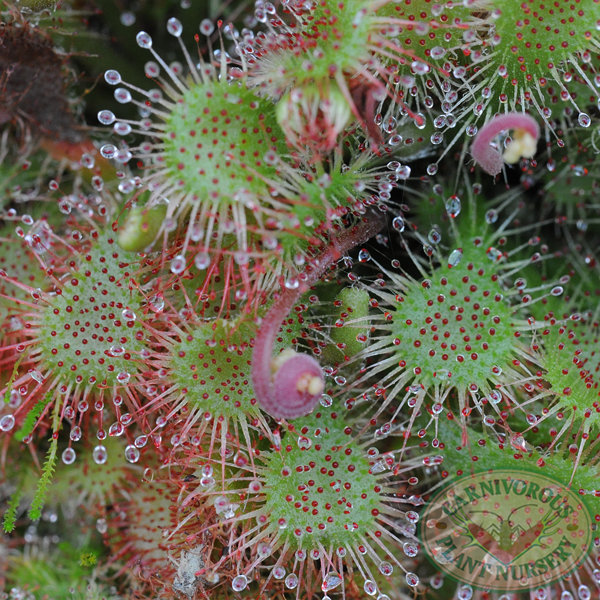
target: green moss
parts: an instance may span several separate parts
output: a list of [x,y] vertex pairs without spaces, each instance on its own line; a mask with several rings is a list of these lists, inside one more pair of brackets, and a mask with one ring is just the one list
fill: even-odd
[[33,592],[36,599],[43,600],[57,599],[90,600],[117,600],[117,595],[95,581],[96,577],[89,564],[82,564],[81,556],[97,556],[98,552],[91,548],[78,548],[66,542],[61,542],[51,553],[38,555],[34,558],[28,557],[12,558],[7,578],[10,586]]

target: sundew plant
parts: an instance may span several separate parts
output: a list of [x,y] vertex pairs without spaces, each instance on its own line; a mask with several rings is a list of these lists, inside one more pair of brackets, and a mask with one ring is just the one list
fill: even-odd
[[141,0],[0,0],[0,600],[364,600],[592,600],[600,598],[600,34],[600,0]]

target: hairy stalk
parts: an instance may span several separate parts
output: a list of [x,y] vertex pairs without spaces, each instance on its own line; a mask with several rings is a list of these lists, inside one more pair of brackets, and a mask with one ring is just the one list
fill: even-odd
[[384,214],[372,212],[362,223],[338,235],[310,265],[299,279],[299,285],[292,289],[285,288],[264,318],[256,337],[252,362],[252,378],[254,390],[261,407],[273,417],[291,419],[309,414],[317,403],[324,389],[324,379],[320,365],[313,357],[286,349],[274,360],[272,355],[275,341],[281,322],[288,314],[301,295],[314,285],[329,267],[342,256],[357,245],[363,243],[381,230],[385,223]]

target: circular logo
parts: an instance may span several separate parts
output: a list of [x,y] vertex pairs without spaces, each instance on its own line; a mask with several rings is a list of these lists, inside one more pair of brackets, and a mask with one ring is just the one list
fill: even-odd
[[498,470],[466,476],[449,483],[431,499],[421,518],[421,538],[426,555],[442,570],[455,579],[480,588],[510,591],[547,585],[566,576],[585,560],[592,544],[592,519],[587,507],[576,492],[571,491],[565,485],[538,473]]

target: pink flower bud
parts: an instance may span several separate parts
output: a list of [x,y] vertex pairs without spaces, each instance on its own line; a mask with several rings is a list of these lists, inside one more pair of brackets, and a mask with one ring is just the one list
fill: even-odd
[[[534,156],[540,132],[538,123],[529,114],[512,112],[507,114],[496,116],[486,123],[476,136],[471,148],[471,152],[474,159],[486,173],[495,176],[501,172],[505,161],[510,164],[516,163],[521,157],[530,158]],[[506,148],[503,155],[489,144],[503,131],[514,130],[513,138]]]
[[385,217],[380,213],[371,212],[368,219],[358,225],[339,234],[312,263],[306,272],[306,276],[296,288],[284,290],[265,316],[256,337],[252,361],[252,380],[255,393],[261,407],[273,417],[291,419],[309,414],[318,402],[324,390],[324,379],[320,366],[314,358],[305,354],[298,354],[290,349],[273,358],[273,348],[281,322],[288,314],[301,295],[313,285],[334,262],[355,246],[364,242],[380,231],[385,222]]

